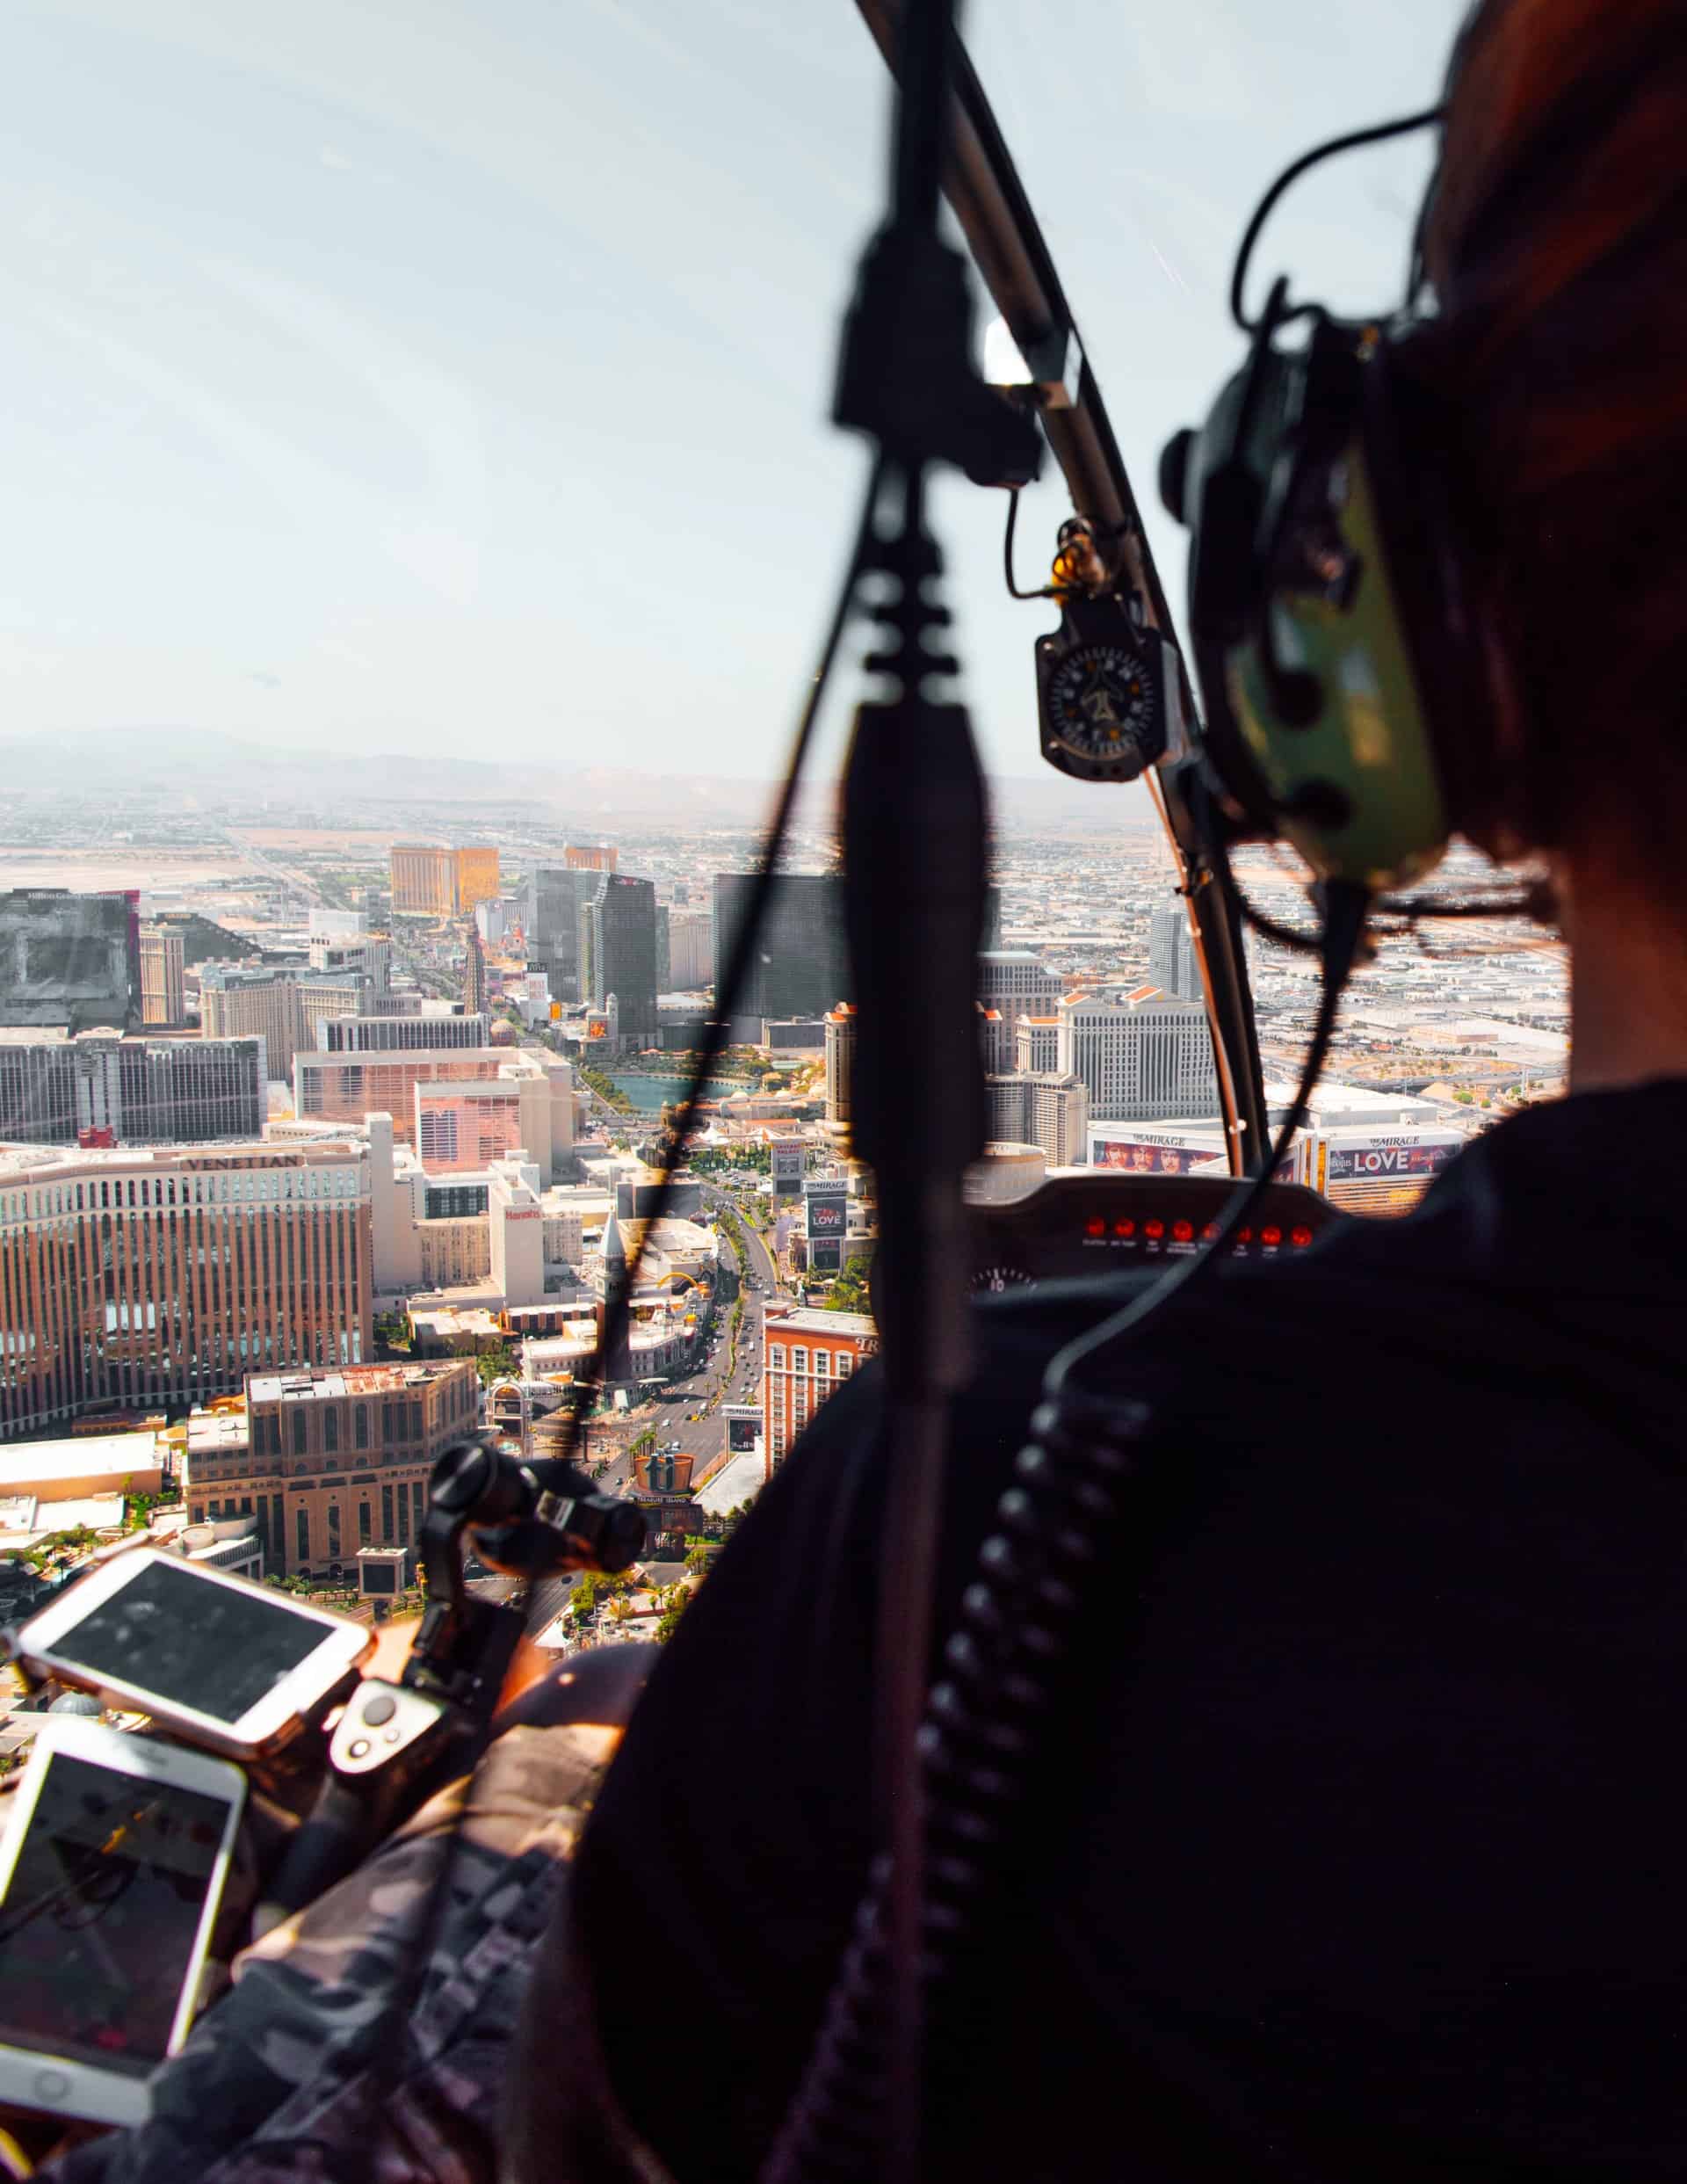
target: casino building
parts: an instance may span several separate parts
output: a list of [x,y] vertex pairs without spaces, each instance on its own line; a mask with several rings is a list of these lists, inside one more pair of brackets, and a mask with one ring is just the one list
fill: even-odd
[[248,1519],[262,1542],[266,1572],[322,1575],[351,1564],[363,1547],[402,1548],[413,1555],[424,1515],[429,1473],[446,1447],[478,1427],[481,1397],[476,1364],[467,1359],[438,1364],[380,1364],[257,1375],[246,1379],[244,1397],[193,1412],[187,1424],[184,1486],[192,1522]]
[[372,1307],[370,1165],[366,1143],[329,1137],[307,1143],[130,1150],[0,1149],[0,1438],[38,1431],[94,1411],[186,1406],[237,1389],[252,1370],[357,1365],[369,1353]]
[[769,1309],[764,1317],[764,1397],[765,1477],[771,1478],[804,1426],[835,1389],[879,1349],[879,1338],[869,1315],[802,1308]]

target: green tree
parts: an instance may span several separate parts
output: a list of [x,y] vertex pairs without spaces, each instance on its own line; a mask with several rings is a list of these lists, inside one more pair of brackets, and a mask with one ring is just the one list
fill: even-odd
[[623,1114],[635,1113],[635,1103],[603,1072],[586,1063],[576,1062],[576,1076],[606,1105]]
[[476,1360],[477,1371],[483,1386],[489,1386],[496,1380],[519,1376],[517,1358],[509,1345],[504,1344],[479,1354]]
[[857,1258],[850,1262],[829,1286],[825,1294],[826,1309],[858,1312],[868,1310],[868,1260],[865,1258]]
[[613,1573],[600,1571],[587,1571],[579,1578],[569,1597],[568,1607],[577,1619],[583,1620],[595,1611],[602,1603],[630,1590],[636,1582],[631,1572]]
[[133,1490],[131,1480],[125,1478],[122,1488],[125,1511],[123,1527],[124,1532],[145,1531],[149,1527],[152,1514],[158,1507],[167,1506],[179,1498],[163,1492],[138,1492]]
[[710,1566],[713,1557],[710,1547],[700,1542],[691,1547],[685,1558],[684,1566],[688,1572],[699,1576],[706,1572]]
[[70,1557],[96,1544],[98,1535],[93,1529],[85,1526],[77,1526],[48,1535],[34,1542],[23,1555],[24,1561],[37,1572]]
[[654,1634],[656,1643],[665,1644],[672,1637],[684,1610],[685,1598],[670,1604],[659,1616],[655,1626]]
[[389,1311],[375,1314],[373,1323],[373,1331],[375,1343],[380,1347],[388,1349],[409,1349],[410,1343],[410,1330],[408,1317],[403,1312]]

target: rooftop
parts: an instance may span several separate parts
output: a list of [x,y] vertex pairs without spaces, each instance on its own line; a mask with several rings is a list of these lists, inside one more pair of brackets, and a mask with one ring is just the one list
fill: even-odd
[[734,1508],[752,1500],[765,1481],[764,1458],[761,1454],[751,1452],[736,1455],[708,1483],[695,1491],[692,1498],[694,1505],[711,1513],[724,1516]]
[[367,1143],[347,1135],[330,1139],[270,1143],[214,1143],[205,1145],[108,1148],[47,1147],[13,1142],[0,1144],[0,1181],[54,1181],[125,1172],[171,1172],[329,1165],[367,1157]]
[[409,1315],[413,1327],[438,1334],[465,1332],[478,1336],[502,1337],[503,1331],[497,1312],[483,1304],[462,1304],[412,1309]]
[[95,1531],[117,1529],[124,1523],[126,1503],[120,1490],[87,1497],[54,1501],[27,1495],[0,1495],[0,1536],[8,1550],[17,1551],[40,1538],[83,1527]]
[[283,1400],[331,1399],[402,1390],[426,1385],[430,1382],[462,1367],[460,1360],[428,1363],[375,1364],[323,1369],[303,1368],[282,1373],[251,1376],[246,1382],[249,1403],[272,1403]]
[[770,1309],[764,1315],[764,1327],[782,1332],[814,1332],[865,1339],[876,1339],[877,1328],[871,1315],[799,1307],[791,1307],[778,1310]]
[[13,1444],[0,1449],[0,1493],[14,1488],[11,1483],[109,1476],[116,1479],[138,1471],[158,1469],[160,1462],[159,1438],[152,1428],[109,1434],[77,1436]]
[[246,1449],[250,1441],[250,1421],[243,1397],[235,1404],[214,1410],[192,1411],[186,1424],[186,1447],[190,1455],[206,1455]]

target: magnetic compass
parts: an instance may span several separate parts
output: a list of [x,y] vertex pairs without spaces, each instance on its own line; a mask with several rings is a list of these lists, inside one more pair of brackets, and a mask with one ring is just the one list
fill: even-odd
[[1135,621],[1122,600],[1111,595],[1094,599],[1068,598],[1060,628],[1037,642],[1040,737],[1044,758],[1058,770],[1085,780],[1129,781],[1168,755],[1177,667],[1158,632]]
[[1152,671],[1144,658],[1116,643],[1080,645],[1066,654],[1049,680],[1047,705],[1051,725],[1062,748],[1075,756],[1103,765],[1136,753],[1139,767],[1154,739],[1157,697]]

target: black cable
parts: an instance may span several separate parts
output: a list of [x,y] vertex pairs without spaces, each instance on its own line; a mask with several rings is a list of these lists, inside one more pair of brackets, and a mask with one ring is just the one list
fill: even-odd
[[1205,1278],[1271,1185],[1294,1137],[1307,1117],[1310,1100],[1329,1052],[1343,991],[1359,948],[1371,899],[1368,891],[1354,882],[1329,882],[1325,896],[1326,920],[1321,947],[1322,978],[1319,1008],[1293,1102],[1265,1161],[1235,1193],[1218,1221],[1216,1232],[1200,1252],[1174,1267],[1159,1281],[1090,1333],[1068,1345],[1052,1360],[1043,1382],[1046,1399],[1058,1402],[1074,1369],[1130,1333],[1197,1280]]
[[1238,905],[1246,922],[1263,938],[1294,952],[1304,954],[1320,953],[1320,942],[1315,936],[1282,924],[1257,908],[1249,898],[1238,892]]
[[1311,149],[1291,163],[1270,185],[1250,219],[1239,247],[1232,278],[1229,301],[1233,320],[1243,332],[1256,333],[1261,322],[1249,319],[1242,306],[1246,276],[1254,247],[1270,214],[1289,187],[1304,173],[1329,156],[1413,132],[1444,120],[1445,110],[1439,105],[1410,115],[1336,137]]
[[[1407,928],[1423,919],[1517,918],[1545,924],[1553,923],[1549,889],[1546,882],[1537,882],[1517,896],[1478,897],[1445,902],[1426,897],[1372,898],[1372,916],[1398,918]],[[1299,954],[1321,954],[1324,944],[1319,936],[1288,926],[1259,908],[1247,894],[1236,876],[1220,833],[1208,829],[1208,852],[1223,884],[1246,922],[1267,940]]]
[[1014,547],[1020,488],[1009,488],[1009,504],[1003,542],[1003,565],[1006,587],[1010,597],[1017,600],[1033,600],[1056,597],[1052,587],[1043,586],[1024,591],[1017,586],[1014,573]]
[[[1001,1497],[927,1702],[919,1738],[927,1795],[922,1980],[929,1998],[952,1965],[1017,1812],[1029,1802],[1037,1730],[1046,1717],[1089,1580],[1099,1567],[1151,1422],[1146,1404],[1082,1388],[1076,1369],[1140,1330],[1144,1321],[1220,1259],[1226,1244],[1261,1198],[1303,1118],[1329,1046],[1343,992],[1362,937],[1369,896],[1362,888],[1337,883],[1327,891],[1323,985],[1319,1014],[1292,1111],[1263,1170],[1235,1192],[1213,1242],[1149,1291],[1057,1353],[1047,1372],[1030,1444],[1016,1458],[1015,1482]],[[761,2184],[855,2184],[875,2175],[888,2073],[883,2040],[891,1966],[889,1861],[875,1860],[804,2076],[759,2174]]]
[[[735,934],[723,976],[716,982],[714,1014],[706,1024],[704,1039],[681,1109],[661,1152],[661,1179],[618,1298],[607,1300],[599,1340],[583,1380],[587,1385],[600,1383],[603,1368],[614,1352],[628,1318],[636,1277],[656,1223],[664,1216],[677,1174],[695,1124],[696,1112],[726,1038],[735,1005],[744,988],[751,958],[766,913],[809,746],[863,570],[886,465],[880,458],[872,468],[845,572],[798,725],[745,911]],[[567,1454],[572,1459],[583,1415],[576,1411]]]
[[1398,918],[1408,923],[1434,918],[1522,918],[1535,922],[1542,921],[1538,893],[1532,889],[1519,896],[1472,898],[1465,901],[1442,902],[1432,898],[1394,900],[1380,897],[1375,905],[1378,914]]
[[1204,833],[1205,845],[1219,883],[1227,892],[1243,919],[1264,938],[1299,954],[1321,954],[1322,947],[1321,937],[1285,925],[1257,908],[1243,890],[1233,870],[1221,825],[1214,813]]
[[[803,707],[746,911],[730,951],[724,979],[717,984],[715,1019],[710,1023],[680,1117],[671,1135],[671,1152],[637,1251],[629,1265],[619,1314],[612,1317],[608,1303],[591,1369],[600,1374],[623,1325],[641,1254],[668,1201],[673,1175],[689,1138],[695,1110],[721,1044],[734,1004],[742,990],[757,932],[771,889],[804,765],[840,646],[855,606],[857,591],[873,534],[875,515],[885,465],[878,458],[870,472],[844,577]],[[471,1781],[449,1825],[432,1882],[397,1949],[402,1970],[384,2010],[378,2012],[366,2035],[372,2048],[371,2075],[375,2101],[381,2107],[394,2090],[403,2057],[402,2029],[412,2013],[420,1985],[433,1958],[452,1894],[451,1883],[469,1805],[471,1784],[491,1738],[490,1717],[477,1725],[464,1767]],[[576,1437],[584,1414],[575,1414]]]

